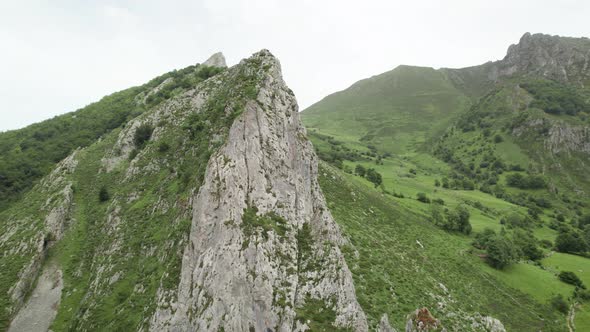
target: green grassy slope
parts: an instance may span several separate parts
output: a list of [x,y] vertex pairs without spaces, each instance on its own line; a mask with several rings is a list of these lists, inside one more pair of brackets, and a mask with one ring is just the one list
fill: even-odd
[[478,313],[495,317],[501,320],[509,331],[564,331],[565,320],[554,312],[546,302],[546,297],[559,293],[567,295],[571,287],[562,283],[552,274],[532,265],[515,266],[528,271],[531,275],[540,276],[547,296],[533,296],[517,289],[520,285],[505,283],[487,267],[469,245],[471,240],[468,236],[448,234],[431,224],[423,213],[411,205],[423,204],[409,198],[401,199],[385,195],[365,184],[360,178],[344,173],[324,163],[321,170],[320,182],[332,213],[351,243],[345,252],[348,263],[353,273],[358,298],[372,325],[376,325],[384,311],[395,327],[402,329],[405,324],[405,315],[419,307],[427,306],[450,331],[471,331],[471,317]]
[[332,135],[344,142],[360,142],[373,145],[386,152],[401,153],[415,149],[444,130],[454,116],[466,108],[469,103],[468,98],[458,91],[443,72],[424,67],[401,66],[391,71],[356,83],[347,89],[329,96],[302,112],[302,119],[309,130],[319,129],[324,134]]
[[[175,70],[160,76],[141,86],[131,88],[106,96],[99,101],[78,110],[17,130],[0,133],[0,211],[7,207],[35,184],[37,180],[49,173],[55,165],[77,148],[88,146],[102,136],[157,105],[164,100],[180,93],[218,72],[218,68],[195,65],[179,70]],[[161,88],[156,88],[162,84]]]
[[[473,262],[481,274],[471,274],[468,283],[480,283],[483,275],[509,290],[507,294],[525,294],[536,305],[545,305],[561,294],[570,304],[581,300],[574,297],[574,287],[558,280],[557,275],[562,270],[573,270],[585,281],[588,277],[590,258],[556,253],[556,238],[563,232],[575,232],[590,242],[589,232],[584,230],[585,216],[590,215],[590,174],[587,170],[590,157],[583,147],[588,143],[587,130],[590,123],[589,89],[532,76],[515,75],[498,82],[491,82],[487,76],[493,63],[461,69],[432,69],[402,66],[393,71],[356,83],[347,90],[333,94],[302,112],[302,118],[320,158],[345,173],[346,182],[384,195],[391,205],[386,215],[404,215],[401,219],[424,222],[430,219],[434,203],[421,203],[416,198],[418,194],[425,194],[430,200],[442,203],[442,208],[451,210],[460,205],[468,208],[473,235],[458,237],[464,241],[455,250],[448,247],[458,235],[442,232],[439,236],[449,242],[437,244],[441,251],[461,250],[485,257],[486,252],[472,247],[471,242],[487,228],[506,237],[522,232],[535,241],[545,258],[534,263],[522,258],[503,269],[494,269],[478,259]],[[480,307],[494,311],[513,330],[534,330],[534,325],[518,325],[511,319],[519,315],[488,303]],[[376,187],[365,178],[353,175],[358,165],[376,170],[382,177],[382,184]],[[400,311],[428,304],[427,300],[415,297],[419,292],[419,284],[408,285],[407,291],[414,302],[399,307]],[[346,209],[353,204],[347,201],[339,212],[334,212],[347,229],[355,213]],[[586,302],[581,302],[575,321],[581,328],[590,325]],[[518,186],[511,180],[519,176],[539,184]],[[354,222],[370,224],[376,217],[366,212]],[[436,263],[442,266],[452,265],[452,257],[442,255]],[[553,308],[545,308],[562,322],[566,317]],[[399,248],[399,255],[407,255],[413,248]],[[349,228],[348,232],[353,237],[362,230]],[[375,259],[364,268],[371,270],[379,260]],[[381,298],[390,307],[393,300]],[[340,204],[334,204],[333,209],[338,211]],[[514,224],[513,220],[522,220],[521,224]],[[369,240],[361,246],[369,248]],[[359,292],[368,291],[359,285]],[[373,293],[372,300],[380,297]],[[361,284],[367,274],[362,274]]]

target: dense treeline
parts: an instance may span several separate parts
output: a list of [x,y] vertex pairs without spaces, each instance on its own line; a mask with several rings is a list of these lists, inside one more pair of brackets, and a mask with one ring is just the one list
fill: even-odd
[[[27,127],[22,129],[0,133],[0,210],[4,209],[22,193],[29,188],[41,177],[47,174],[54,166],[58,162],[68,156],[75,148],[87,146],[103,135],[122,125],[163,100],[182,92],[209,77],[218,73],[223,69],[200,66],[191,66],[184,69],[170,72],[154,79],[145,85],[124,90],[105,97],[100,100],[74,112],[65,114]],[[166,80],[170,80],[154,94],[147,93],[160,85]]]

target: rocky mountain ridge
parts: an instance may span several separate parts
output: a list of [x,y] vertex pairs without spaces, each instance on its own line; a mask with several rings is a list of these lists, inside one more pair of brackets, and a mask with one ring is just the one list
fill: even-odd
[[[352,277],[339,247],[347,243],[331,216],[317,181],[317,159],[300,121],[295,97],[283,80],[279,61],[269,52],[264,50],[131,120],[117,133],[110,134],[90,147],[76,151],[66,159],[29,194],[31,209],[16,215],[17,206],[4,213],[11,218],[2,224],[0,246],[5,254],[0,259],[2,265],[10,264],[18,273],[10,282],[9,316],[33,317],[32,310],[41,310],[46,313],[33,323],[55,329],[93,330],[99,328],[165,331],[245,331],[307,331],[322,323],[337,329],[368,330],[366,318],[356,299]],[[46,282],[39,283],[34,293],[51,299],[62,298],[61,304],[26,302],[35,280],[44,272],[61,276],[59,294],[49,293]],[[205,62],[206,66],[225,67],[223,55],[218,53]],[[76,253],[65,250],[88,236],[93,237]],[[103,321],[104,313],[113,311],[116,319]],[[23,319],[17,318],[10,330],[18,330]],[[154,269],[147,276],[146,265]],[[25,231],[37,234],[23,237]],[[40,216],[43,222],[31,222]],[[42,207],[37,217],[37,203]],[[136,101],[145,104],[145,97]]]

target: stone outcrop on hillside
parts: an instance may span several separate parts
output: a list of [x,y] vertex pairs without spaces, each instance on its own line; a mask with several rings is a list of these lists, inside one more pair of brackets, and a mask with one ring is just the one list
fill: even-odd
[[214,54],[204,62],[203,63],[202,65],[214,67],[226,68],[227,66],[226,61],[224,55],[220,52],[218,52]]
[[516,73],[528,75],[538,75],[564,82],[577,83],[582,83],[581,78],[590,76],[590,40],[586,38],[571,38],[547,35],[543,34],[535,34],[525,33],[520,40],[518,44],[511,45],[508,50],[506,57],[502,60],[496,63],[489,75],[494,80],[500,77],[509,76]]
[[[180,283],[177,290],[176,301],[169,303],[166,296],[161,297],[159,307],[151,322],[151,330],[187,331],[191,330],[226,331],[303,331],[308,329],[308,319],[314,319],[301,312],[313,314],[313,310],[304,309],[319,304],[319,310],[332,310],[335,314],[334,326],[351,328],[358,332],[368,330],[365,316],[356,299],[352,278],[339,248],[345,242],[327,207],[317,180],[317,158],[300,121],[295,98],[282,79],[279,62],[267,51],[261,51],[250,58],[260,65],[245,69],[259,72],[261,77],[256,98],[247,101],[243,113],[234,120],[225,143],[209,160],[204,183],[194,198],[192,225],[189,241],[184,253]],[[236,67],[249,65],[243,62]],[[194,112],[202,111],[197,107]]]

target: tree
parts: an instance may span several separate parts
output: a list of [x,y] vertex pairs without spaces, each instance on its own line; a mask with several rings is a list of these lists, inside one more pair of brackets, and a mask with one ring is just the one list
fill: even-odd
[[435,183],[434,183],[436,187],[440,187],[441,185],[440,181],[437,179],[435,179]]
[[370,168],[366,171],[366,175],[365,177],[377,187],[382,183],[382,175],[372,168]]
[[99,195],[99,201],[102,202],[108,201],[110,199],[110,195],[106,187],[104,186],[100,188]]
[[363,165],[357,164],[355,168],[355,173],[360,176],[363,177],[364,177],[366,173],[366,169]]
[[499,143],[503,142],[503,138],[500,134],[496,134],[494,137],[494,141],[495,143]]
[[493,229],[487,228],[485,228],[482,232],[475,235],[475,239],[473,243],[472,243],[474,247],[481,249],[487,249],[489,243],[496,237],[496,233]]
[[513,242],[518,249],[522,257],[532,261],[536,261],[543,258],[543,252],[539,249],[537,241],[532,232],[528,232],[521,230],[515,230],[513,234]]
[[518,254],[513,243],[509,240],[503,236],[497,235],[488,242],[486,251],[487,253],[486,262],[491,266],[498,269],[502,269],[506,267],[514,262],[518,259]]
[[560,232],[556,238],[555,243],[556,250],[560,252],[573,253],[580,253],[584,252],[588,250],[588,245],[583,237],[577,232],[573,230],[567,230]]
[[455,210],[447,212],[447,223],[446,223],[448,230],[456,231],[461,232],[465,234],[470,234],[472,230],[472,227],[469,220],[470,218],[470,214],[467,208],[462,205],[458,205]]

